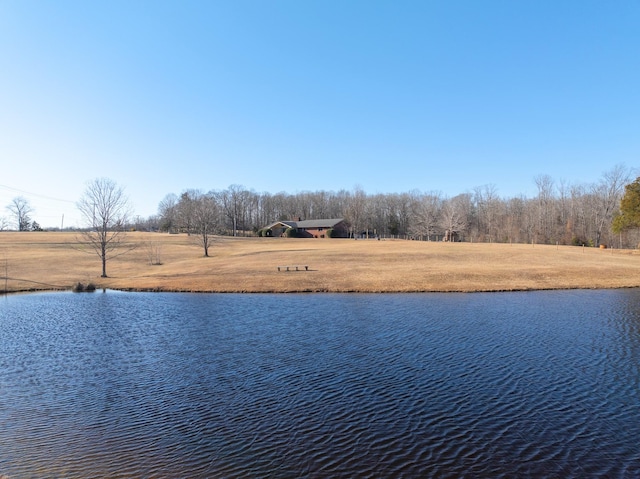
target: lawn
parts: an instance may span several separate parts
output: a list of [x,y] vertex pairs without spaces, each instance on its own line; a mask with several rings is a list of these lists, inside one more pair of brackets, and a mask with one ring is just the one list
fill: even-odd
[[217,292],[359,292],[498,291],[551,289],[639,287],[640,283],[640,253],[636,250],[620,250],[548,245],[425,242],[401,240],[310,239],[217,237],[210,249],[210,257],[203,257],[203,251],[193,236],[134,232],[126,235],[127,244],[136,248],[109,261],[107,265],[108,278],[101,278],[100,257],[78,244],[81,238],[73,232],[0,232],[0,290],[9,292],[60,289],[70,289],[76,283],[93,283],[99,288],[113,288],[125,290]]

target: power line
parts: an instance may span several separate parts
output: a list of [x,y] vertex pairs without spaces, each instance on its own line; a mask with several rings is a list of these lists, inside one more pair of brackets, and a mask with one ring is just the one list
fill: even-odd
[[48,196],[23,190],[0,184],[0,188],[13,191],[24,194],[41,198],[49,200],[54,201],[62,202],[76,205],[76,202],[72,201]]

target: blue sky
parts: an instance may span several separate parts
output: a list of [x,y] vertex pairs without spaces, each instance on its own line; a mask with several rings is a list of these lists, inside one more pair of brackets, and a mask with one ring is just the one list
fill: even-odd
[[35,209],[34,218],[44,225],[59,226],[64,213],[66,226],[81,223],[74,205],[90,179],[108,176],[126,189],[137,215],[154,215],[163,196],[189,189],[220,190],[236,183],[259,192],[334,191],[359,187],[368,193],[438,191],[449,197],[493,184],[501,197],[536,195],[534,177],[543,174],[570,184],[592,184],[616,164],[637,167],[640,150],[640,4],[637,0],[523,1],[423,1],[331,0],[127,1],[0,0],[0,217],[9,215],[4,208],[17,194],[27,197]]

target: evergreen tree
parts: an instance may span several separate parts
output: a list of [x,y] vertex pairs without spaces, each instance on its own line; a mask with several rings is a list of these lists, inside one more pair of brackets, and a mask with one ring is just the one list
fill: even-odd
[[618,233],[627,229],[640,227],[640,176],[634,182],[625,186],[625,193],[620,204],[620,212],[614,219],[612,226],[613,232]]

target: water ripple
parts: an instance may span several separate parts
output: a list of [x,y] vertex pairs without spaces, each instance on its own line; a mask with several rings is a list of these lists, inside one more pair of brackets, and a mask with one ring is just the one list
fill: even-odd
[[639,477],[640,393],[640,291],[584,291],[462,295],[190,295],[109,293],[92,295],[48,294],[8,297],[0,306],[0,478],[177,477],[205,478],[264,477],[395,477]]

